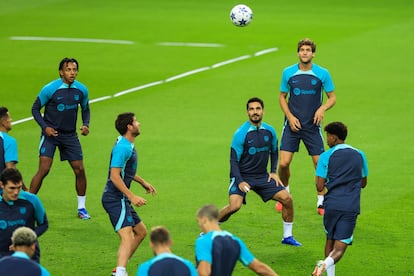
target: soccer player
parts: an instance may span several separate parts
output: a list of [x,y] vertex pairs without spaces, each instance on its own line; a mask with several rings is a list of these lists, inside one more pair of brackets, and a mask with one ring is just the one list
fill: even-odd
[[12,119],[7,108],[5,107],[0,107],[0,173],[6,168],[14,167],[18,162],[18,158],[17,143],[15,138],[11,137],[8,133],[12,128]]
[[253,256],[253,255],[242,240],[229,232],[221,230],[218,222],[219,212],[217,208],[213,205],[206,205],[198,210],[197,215],[198,224],[203,233],[200,236],[196,241],[195,249],[196,253],[197,270],[200,276],[230,276],[238,260],[258,275],[267,276],[276,276],[277,274],[270,267]]
[[[246,105],[247,113],[249,120],[239,127],[235,133],[233,139],[231,146],[230,159],[230,168],[229,203],[221,209],[219,216],[219,221],[224,222],[241,208],[242,204],[246,204],[246,195],[251,189],[260,196],[264,202],[272,199],[282,203],[284,208],[282,214],[284,229],[284,233],[282,243],[295,246],[301,246],[301,243],[295,240],[292,234],[293,220],[294,215],[292,198],[278,178],[276,172],[278,157],[278,151],[277,147],[278,139],[274,128],[268,124],[262,121],[264,110],[264,102],[259,98],[255,97],[248,100]],[[268,173],[268,164],[270,156],[270,173]]]
[[37,241],[37,236],[35,232],[31,229],[27,227],[18,227],[13,233],[11,238],[12,242],[13,255],[5,257],[0,260],[0,275],[39,276],[49,276],[50,274],[44,267],[30,259],[34,255],[36,247]]
[[145,225],[132,206],[133,205],[140,207],[146,205],[146,199],[136,195],[130,190],[131,182],[134,181],[139,183],[146,191],[146,193],[156,194],[155,188],[141,177],[136,174],[138,162],[138,156],[134,144],[136,138],[140,133],[140,124],[136,119],[134,113],[129,112],[118,115],[114,125],[120,134],[116,141],[111,153],[108,177],[107,182],[102,197],[102,204],[105,210],[108,214],[115,231],[119,236],[121,241],[118,251],[118,257],[117,266],[113,274],[117,276],[124,276],[126,272],[126,266],[129,260],[147,234],[147,230]]
[[[284,69],[280,86],[280,91],[279,102],[285,117],[280,146],[280,156],[278,173],[281,181],[289,192],[290,166],[294,153],[298,152],[301,139],[307,149],[308,153],[311,157],[315,168],[320,155],[324,150],[324,144],[321,132],[321,124],[324,118],[325,111],[331,108],[336,102],[336,98],[334,92],[334,86],[330,74],[328,70],[313,63],[312,62],[316,49],[316,44],[311,40],[306,38],[299,41],[297,47],[297,53],[299,58],[299,62]],[[317,212],[322,216],[324,212],[323,207],[323,192],[318,192],[317,201]],[[323,105],[323,89],[326,93],[327,97],[327,101]],[[282,205],[277,202],[276,209],[282,211]]]
[[[0,174],[0,187],[4,190],[0,191],[1,196],[0,201],[0,257],[11,255],[12,253],[9,249],[11,243],[10,239],[14,230],[21,226],[25,226],[33,229],[38,237],[42,235],[48,228],[48,222],[45,210],[39,198],[35,195],[21,190],[22,186],[22,175],[16,168],[7,168]],[[37,244],[35,253],[33,256],[33,260],[40,262],[40,250]]]
[[[75,182],[78,199],[78,215],[80,219],[90,219],[90,216],[85,208],[87,179],[86,178],[81,145],[76,130],[78,111],[79,105],[82,110],[82,119],[83,123],[80,129],[81,134],[85,136],[89,134],[90,111],[89,106],[88,90],[85,85],[76,80],[79,67],[77,60],[73,58],[63,58],[59,65],[59,70],[60,78],[49,83],[42,88],[32,107],[32,115],[41,128],[42,131],[39,149],[39,166],[38,170],[31,180],[30,192],[37,194],[40,189],[43,181],[49,172],[52,164],[56,148],[59,148],[61,161],[67,160],[69,163],[75,175],[76,180]],[[40,112],[44,106],[44,117]]]
[[148,261],[140,265],[137,272],[137,276],[156,276],[160,275],[179,276],[194,276],[198,275],[197,271],[192,263],[188,260],[182,258],[172,253],[171,249],[172,243],[169,232],[166,228],[161,226],[156,227],[152,228],[150,236],[150,246],[154,253],[155,257]]
[[327,144],[331,148],[321,155],[316,168],[316,186],[318,191],[323,191],[327,188],[327,192],[324,199],[325,213],[323,221],[326,234],[325,255],[325,260],[318,262],[312,275],[319,276],[326,270],[328,276],[335,276],[335,264],[343,257],[348,245],[351,245],[353,240],[353,234],[360,211],[360,199],[361,189],[366,187],[367,183],[368,169],[366,157],[363,152],[344,143],[347,136],[347,128],[342,122],[333,122],[325,126]]
[[[12,119],[8,110],[6,107],[0,107],[0,173],[6,168],[16,168],[16,164],[18,163],[18,152],[17,143],[16,139],[9,135],[8,133],[12,128]],[[22,183],[22,189],[26,191],[28,190],[24,183]]]

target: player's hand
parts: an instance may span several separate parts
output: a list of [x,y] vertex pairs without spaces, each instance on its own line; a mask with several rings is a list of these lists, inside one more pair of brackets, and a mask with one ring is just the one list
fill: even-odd
[[80,127],[81,135],[86,136],[89,134],[89,127],[84,125]]
[[294,132],[298,132],[301,128],[301,124],[299,120],[299,119],[294,116],[290,116],[292,117],[288,118],[289,125],[292,131]]
[[271,179],[275,180],[276,184],[276,186],[279,186],[280,185],[284,187],[284,185],[276,173],[269,173],[268,183],[269,181],[270,183]]
[[316,125],[320,125],[322,122],[324,118],[324,115],[325,111],[322,106],[315,112],[313,120],[313,123]]
[[134,195],[129,198],[129,199],[133,205],[140,207],[144,205],[146,205],[146,199],[143,198],[135,195]]
[[58,136],[58,133],[54,128],[50,127],[46,127],[44,131],[46,135],[50,137],[54,137]]
[[146,194],[147,194],[151,193],[154,197],[155,196],[157,192],[156,191],[156,190],[151,184],[147,183],[143,184],[142,185],[145,190],[146,190]]
[[246,193],[250,191],[251,187],[248,183],[243,181],[244,182],[241,182],[238,186],[238,188],[242,191]]

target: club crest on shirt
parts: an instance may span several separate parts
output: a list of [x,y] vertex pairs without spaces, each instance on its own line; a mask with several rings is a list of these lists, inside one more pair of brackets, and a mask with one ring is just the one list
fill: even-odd
[[27,210],[26,207],[20,207],[20,214],[26,214]]

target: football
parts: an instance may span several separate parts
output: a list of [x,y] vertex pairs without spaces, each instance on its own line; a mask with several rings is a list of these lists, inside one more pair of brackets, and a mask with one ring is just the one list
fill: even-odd
[[251,9],[246,5],[242,4],[241,4],[234,6],[231,10],[230,15],[230,19],[235,26],[242,27],[249,25],[253,18],[253,13]]

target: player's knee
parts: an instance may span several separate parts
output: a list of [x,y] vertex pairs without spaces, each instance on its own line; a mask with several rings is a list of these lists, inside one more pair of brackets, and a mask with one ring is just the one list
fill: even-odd
[[284,191],[279,192],[276,196],[276,200],[280,202],[284,207],[291,207],[293,204],[293,200],[290,194],[284,190]]
[[75,166],[77,167],[73,167],[73,170],[76,176],[79,177],[84,177],[85,175],[85,170],[83,166]]
[[147,230],[145,227],[144,229],[140,229],[140,231],[136,232],[135,233],[135,238],[139,240],[143,240],[147,235]]

